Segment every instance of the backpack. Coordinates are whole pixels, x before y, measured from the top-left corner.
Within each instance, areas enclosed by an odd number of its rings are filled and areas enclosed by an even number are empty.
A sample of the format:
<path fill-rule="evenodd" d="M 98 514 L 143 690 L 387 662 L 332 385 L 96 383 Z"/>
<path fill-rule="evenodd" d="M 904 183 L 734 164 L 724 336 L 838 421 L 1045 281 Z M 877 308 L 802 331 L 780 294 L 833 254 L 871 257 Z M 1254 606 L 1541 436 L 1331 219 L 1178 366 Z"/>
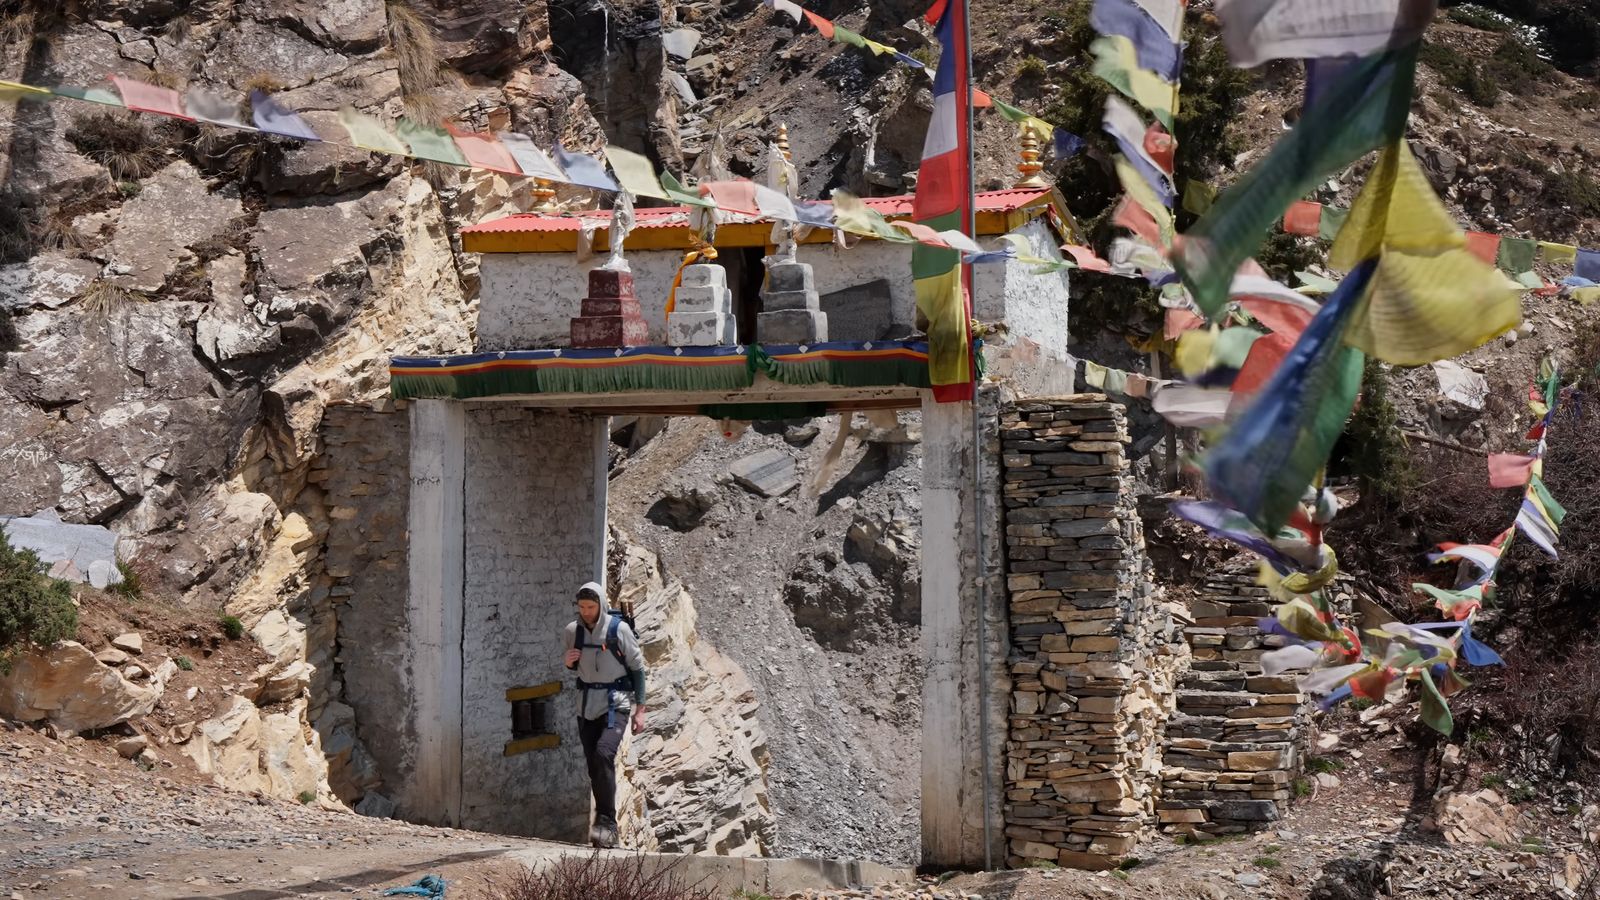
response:
<path fill-rule="evenodd" d="M 635 629 L 633 617 L 628 613 L 620 609 L 611 609 L 607 611 L 610 617 L 605 636 L 600 644 L 589 644 L 584 642 L 589 630 L 584 625 L 581 618 L 575 621 L 574 643 L 572 648 L 580 650 L 596 647 L 608 651 L 617 662 L 627 671 L 632 672 L 625 658 L 618 639 L 620 623 L 626 623 L 631 631 Z"/>

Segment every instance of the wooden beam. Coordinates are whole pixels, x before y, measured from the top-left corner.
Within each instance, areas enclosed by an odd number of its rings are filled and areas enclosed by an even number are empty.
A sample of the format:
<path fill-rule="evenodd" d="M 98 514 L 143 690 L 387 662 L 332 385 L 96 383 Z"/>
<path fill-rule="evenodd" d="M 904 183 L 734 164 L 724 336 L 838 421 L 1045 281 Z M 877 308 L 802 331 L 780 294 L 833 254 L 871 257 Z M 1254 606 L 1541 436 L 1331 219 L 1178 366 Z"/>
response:
<path fill-rule="evenodd" d="M 506 689 L 506 700 L 512 702 L 537 699 L 554 695 L 560 692 L 562 688 L 562 682 L 554 681 L 535 686 Z"/>
<path fill-rule="evenodd" d="M 546 749 L 552 749 L 560 746 L 560 736 L 556 734 L 544 734 L 509 742 L 504 745 L 503 755 L 508 757 L 531 751 Z"/>

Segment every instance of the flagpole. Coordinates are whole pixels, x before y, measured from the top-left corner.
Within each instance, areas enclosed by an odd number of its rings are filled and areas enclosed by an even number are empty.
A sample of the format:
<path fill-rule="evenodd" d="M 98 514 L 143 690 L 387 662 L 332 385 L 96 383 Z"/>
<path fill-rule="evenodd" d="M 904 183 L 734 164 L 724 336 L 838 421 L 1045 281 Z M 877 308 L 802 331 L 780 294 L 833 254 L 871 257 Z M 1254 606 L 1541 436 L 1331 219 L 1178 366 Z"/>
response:
<path fill-rule="evenodd" d="M 980 747 L 980 763 L 982 770 L 982 804 L 984 869 L 993 870 L 992 804 L 993 794 L 990 743 L 988 643 L 987 573 L 983 521 L 983 447 L 976 348 L 969 345 L 969 373 L 972 380 L 973 498 L 977 612 L 979 687 L 978 691 Z M 976 239 L 975 152 L 973 137 L 974 118 L 971 62 L 970 23 L 968 0 L 958 0 L 962 79 L 956 90 L 964 92 L 962 131 L 967 155 L 962 190 L 967 206 L 961 228 L 969 238 Z M 972 267 L 962 254 L 960 276 L 968 306 L 962 311 L 971 321 L 976 305 Z"/>

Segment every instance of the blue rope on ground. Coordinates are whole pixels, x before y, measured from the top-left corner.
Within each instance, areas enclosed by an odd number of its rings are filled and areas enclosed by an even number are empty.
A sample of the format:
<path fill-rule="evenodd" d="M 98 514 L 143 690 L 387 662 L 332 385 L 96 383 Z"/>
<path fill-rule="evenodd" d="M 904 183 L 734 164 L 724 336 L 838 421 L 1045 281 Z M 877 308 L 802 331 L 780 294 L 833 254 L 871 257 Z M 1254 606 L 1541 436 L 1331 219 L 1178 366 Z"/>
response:
<path fill-rule="evenodd" d="M 444 900 L 447 882 L 443 879 L 434 875 L 427 875 L 408 886 L 387 889 L 383 892 L 383 896 L 411 896 L 427 898 L 431 900 Z"/>

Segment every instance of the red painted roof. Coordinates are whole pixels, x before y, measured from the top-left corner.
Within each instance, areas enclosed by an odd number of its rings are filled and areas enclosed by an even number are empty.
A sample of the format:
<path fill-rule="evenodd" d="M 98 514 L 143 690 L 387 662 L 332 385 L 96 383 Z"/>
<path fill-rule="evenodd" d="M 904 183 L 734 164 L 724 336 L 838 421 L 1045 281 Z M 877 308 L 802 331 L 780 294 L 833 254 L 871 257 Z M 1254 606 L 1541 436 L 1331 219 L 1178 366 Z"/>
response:
<path fill-rule="evenodd" d="M 591 223 L 601 229 L 609 228 L 610 214 L 609 210 L 591 210 L 556 216 L 532 213 L 515 214 L 464 228 L 463 233 L 490 233 L 565 232 L 578 231 L 583 223 Z M 1048 193 L 1049 187 L 979 192 L 976 196 L 978 212 L 1011 212 Z M 681 206 L 641 208 L 635 210 L 635 230 L 684 227 L 688 222 L 688 208 Z M 910 216 L 912 207 L 912 195 L 863 199 L 868 206 L 887 217 Z M 763 221 L 762 217 L 723 212 L 721 216 L 723 223 L 752 222 Z"/>

